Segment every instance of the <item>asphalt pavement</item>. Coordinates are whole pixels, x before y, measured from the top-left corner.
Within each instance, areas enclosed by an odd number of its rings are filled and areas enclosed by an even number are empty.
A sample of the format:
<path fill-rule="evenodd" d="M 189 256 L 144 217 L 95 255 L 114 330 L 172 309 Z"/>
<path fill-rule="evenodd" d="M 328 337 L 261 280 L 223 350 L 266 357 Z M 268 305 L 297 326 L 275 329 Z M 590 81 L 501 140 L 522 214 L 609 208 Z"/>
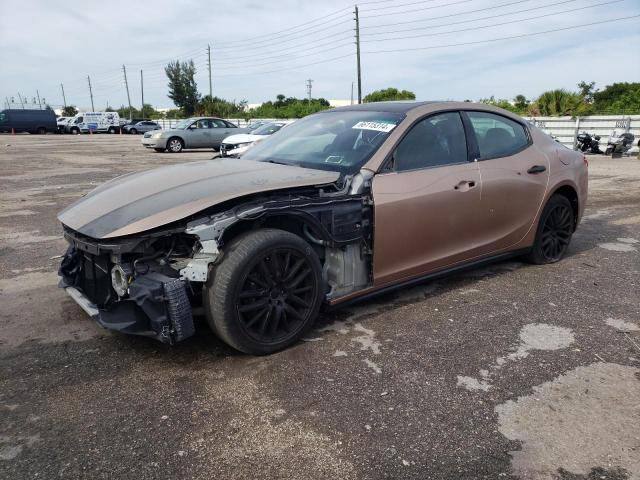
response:
<path fill-rule="evenodd" d="M 590 156 L 590 193 L 585 216 L 573 239 L 567 258 L 555 265 L 533 266 L 517 261 L 503 262 L 322 314 L 318 326 L 299 344 L 269 357 L 244 356 L 223 345 L 200 321 L 196 336 L 172 348 L 152 340 L 107 332 L 92 322 L 56 285 L 59 256 L 66 249 L 55 213 L 95 186 L 118 175 L 155 166 L 213 157 L 211 150 L 162 155 L 142 148 L 139 136 L 121 135 L 63 136 L 0 135 L 0 478 L 7 479 L 393 479 L 560 479 L 565 480 L 640 479 L 640 159 Z"/>

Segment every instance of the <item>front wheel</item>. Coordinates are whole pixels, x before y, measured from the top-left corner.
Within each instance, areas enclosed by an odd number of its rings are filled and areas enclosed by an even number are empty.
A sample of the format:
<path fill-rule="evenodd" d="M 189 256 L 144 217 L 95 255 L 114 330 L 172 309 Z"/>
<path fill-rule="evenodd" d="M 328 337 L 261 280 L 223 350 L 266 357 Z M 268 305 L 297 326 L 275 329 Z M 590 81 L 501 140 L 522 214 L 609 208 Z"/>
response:
<path fill-rule="evenodd" d="M 311 326 L 316 318 L 323 299 L 323 282 L 320 262 L 317 255 L 310 245 L 298 236 L 285 231 L 273 229 L 262 229 L 242 235 L 230 243 L 225 251 L 221 262 L 212 273 L 205 287 L 204 304 L 208 323 L 221 339 L 236 349 L 248 354 L 263 355 L 283 349 L 298 340 Z"/>
<path fill-rule="evenodd" d="M 180 138 L 176 137 L 171 137 L 167 143 L 167 149 L 172 153 L 178 153 L 182 151 L 184 147 L 183 141 Z"/>
<path fill-rule="evenodd" d="M 47 133 L 47 132 L 46 128 L 42 127 L 39 127 L 37 130 L 37 134 L 43 135 Z"/>
<path fill-rule="evenodd" d="M 565 196 L 559 195 L 553 195 L 547 203 L 541 215 L 536 234 L 535 242 L 531 251 L 527 256 L 527 260 L 534 264 L 545 264 L 557 262 L 564 256 L 568 248 L 575 226 L 575 215 L 571 203 Z"/>
<path fill-rule="evenodd" d="M 134 134 L 134 135 L 138 133 L 136 129 L 134 128 L 130 129 L 129 132 L 130 134 Z"/>

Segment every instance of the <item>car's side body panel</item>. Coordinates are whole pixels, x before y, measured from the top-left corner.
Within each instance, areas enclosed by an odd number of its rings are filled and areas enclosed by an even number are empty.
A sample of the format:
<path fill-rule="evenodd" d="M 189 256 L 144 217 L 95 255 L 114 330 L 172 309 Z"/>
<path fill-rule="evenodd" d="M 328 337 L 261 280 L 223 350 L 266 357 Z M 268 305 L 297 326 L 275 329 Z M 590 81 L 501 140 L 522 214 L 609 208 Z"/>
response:
<path fill-rule="evenodd" d="M 372 187 L 375 210 L 373 270 L 374 274 L 374 286 L 379 286 L 443 267 L 474 256 L 473 250 L 478 230 L 481 226 L 479 220 L 479 209 L 481 202 L 481 180 L 477 162 L 411 171 L 379 174 L 374 177 Z M 462 182 L 473 182 L 473 187 L 458 187 Z"/>

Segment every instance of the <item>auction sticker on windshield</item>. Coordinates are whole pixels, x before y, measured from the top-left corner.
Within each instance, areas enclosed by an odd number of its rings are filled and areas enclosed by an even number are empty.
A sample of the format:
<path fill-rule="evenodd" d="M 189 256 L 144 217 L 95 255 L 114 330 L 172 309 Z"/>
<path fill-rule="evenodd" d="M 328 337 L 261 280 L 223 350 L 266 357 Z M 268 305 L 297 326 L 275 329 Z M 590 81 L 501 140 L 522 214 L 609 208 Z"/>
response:
<path fill-rule="evenodd" d="M 393 123 L 370 121 L 361 121 L 357 123 L 351 128 L 356 129 L 378 131 L 388 133 L 397 125 Z"/>

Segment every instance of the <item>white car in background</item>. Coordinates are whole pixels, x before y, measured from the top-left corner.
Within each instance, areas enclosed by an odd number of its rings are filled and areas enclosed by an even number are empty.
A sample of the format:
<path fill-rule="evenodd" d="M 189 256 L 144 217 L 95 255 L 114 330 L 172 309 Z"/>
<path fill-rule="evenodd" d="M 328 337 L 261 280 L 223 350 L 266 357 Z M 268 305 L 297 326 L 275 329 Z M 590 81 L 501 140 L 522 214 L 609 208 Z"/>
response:
<path fill-rule="evenodd" d="M 262 125 L 249 133 L 236 134 L 225 138 L 220 146 L 220 157 L 238 157 L 247 150 L 255 143 L 273 134 L 292 122 L 281 121 L 283 122 L 270 122 Z"/>
<path fill-rule="evenodd" d="M 66 126 L 70 119 L 75 118 L 73 117 L 63 116 L 56 118 L 58 134 L 59 133 L 64 133 L 65 126 Z"/>

